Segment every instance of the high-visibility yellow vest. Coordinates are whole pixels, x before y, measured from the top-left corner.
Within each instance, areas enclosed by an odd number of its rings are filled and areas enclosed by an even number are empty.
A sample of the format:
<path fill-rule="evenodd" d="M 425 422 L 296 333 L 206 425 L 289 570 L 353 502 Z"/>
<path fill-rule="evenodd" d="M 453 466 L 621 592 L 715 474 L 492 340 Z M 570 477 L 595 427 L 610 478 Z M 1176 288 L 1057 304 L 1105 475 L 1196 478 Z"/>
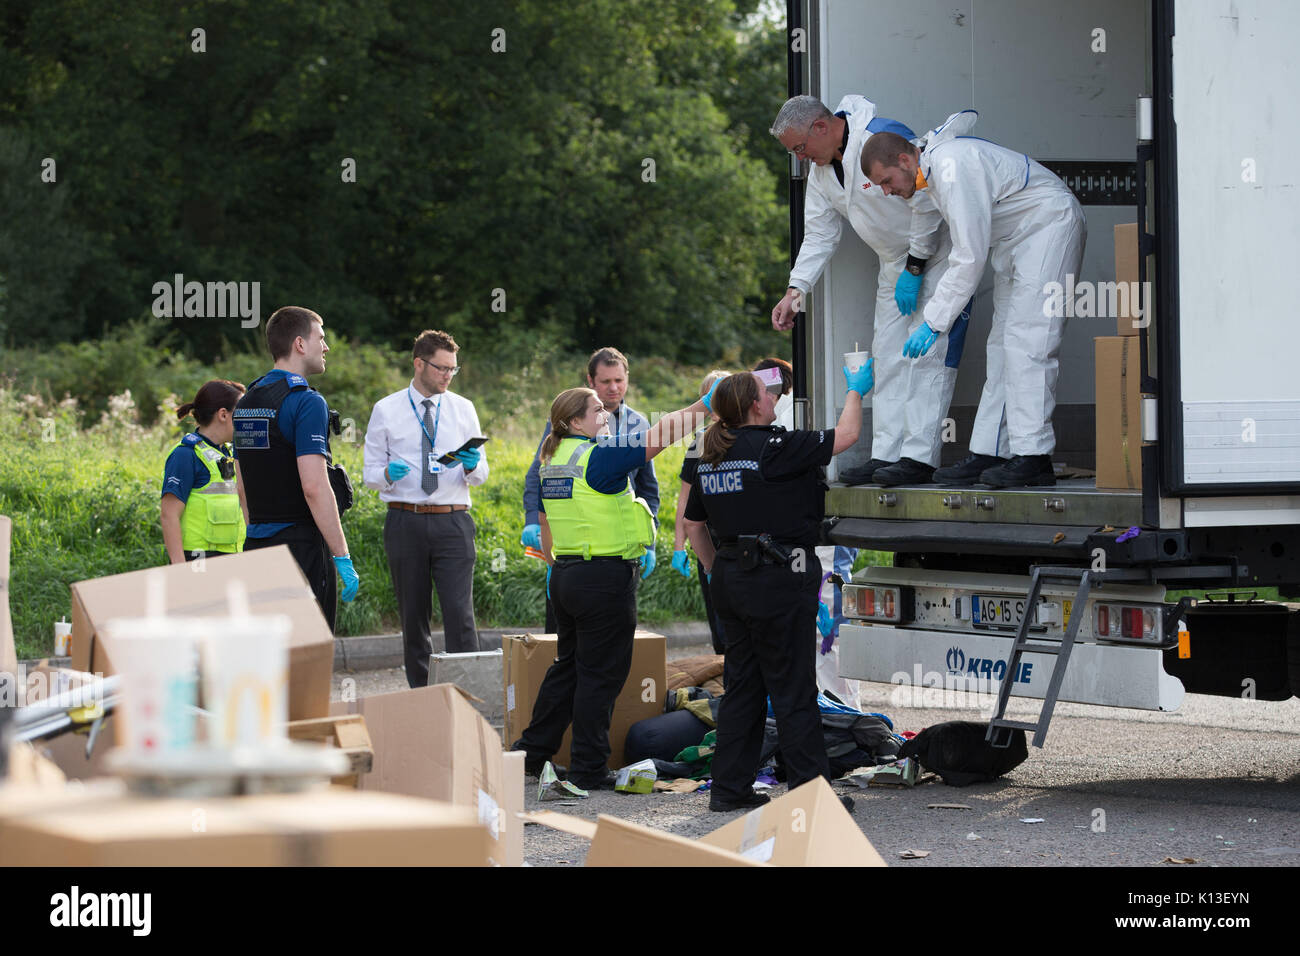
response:
<path fill-rule="evenodd" d="M 551 463 L 540 468 L 541 495 L 552 538 L 553 550 L 556 555 L 617 556 L 631 559 L 640 558 L 645 548 L 654 544 L 656 534 L 653 517 L 645 500 L 633 495 L 630 478 L 620 492 L 608 494 L 597 491 L 588 484 L 585 477 L 587 466 L 596 444 L 590 440 L 569 437 L 560 442 Z"/>
<path fill-rule="evenodd" d="M 239 552 L 244 549 L 246 530 L 240 505 L 235 480 L 222 478 L 218 466 L 224 454 L 200 438 L 196 441 L 187 435 L 176 447 L 191 448 L 208 470 L 210 479 L 206 485 L 191 490 L 181 517 L 182 544 L 185 552 L 202 551 Z"/>

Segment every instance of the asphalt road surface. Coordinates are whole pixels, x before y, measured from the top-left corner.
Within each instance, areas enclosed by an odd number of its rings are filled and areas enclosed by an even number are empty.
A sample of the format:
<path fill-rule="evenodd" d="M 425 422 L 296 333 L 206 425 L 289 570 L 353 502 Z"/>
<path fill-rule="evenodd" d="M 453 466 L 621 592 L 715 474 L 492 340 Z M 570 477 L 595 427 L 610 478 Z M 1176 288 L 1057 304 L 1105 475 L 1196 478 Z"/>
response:
<path fill-rule="evenodd" d="M 855 797 L 855 820 L 890 866 L 913 867 L 978 865 L 1039 866 L 1043 865 L 1200 867 L 1300 865 L 1300 700 L 1272 702 L 1189 695 L 1178 713 L 1166 714 L 1059 703 L 1044 749 L 1030 748 L 1029 759 L 997 782 L 956 789 L 935 780 L 910 789 L 872 787 L 836 782 L 836 790 Z M 536 802 L 536 781 L 529 777 L 526 809 L 551 809 L 593 819 L 601 812 L 688 837 L 702 836 L 739 815 L 709 813 L 707 794 L 658 793 L 633 796 L 604 791 L 569 806 Z M 894 686 L 863 683 L 862 709 L 888 714 L 898 730 L 917 730 L 948 719 L 987 720 L 988 697 L 973 702 L 975 709 L 899 707 Z M 582 839 L 531 824 L 525 832 L 526 861 L 533 866 L 579 866 L 587 846 Z M 341 675 L 355 678 L 362 695 L 405 688 L 400 670 Z M 1032 720 L 1038 702 L 1013 700 L 1010 715 Z M 930 851 L 923 859 L 901 859 L 904 850 Z M 965 804 L 971 809 L 928 809 L 933 803 Z M 672 651 L 674 658 L 707 651 L 683 648 Z M 1196 861 L 1173 865 L 1165 859 Z"/>

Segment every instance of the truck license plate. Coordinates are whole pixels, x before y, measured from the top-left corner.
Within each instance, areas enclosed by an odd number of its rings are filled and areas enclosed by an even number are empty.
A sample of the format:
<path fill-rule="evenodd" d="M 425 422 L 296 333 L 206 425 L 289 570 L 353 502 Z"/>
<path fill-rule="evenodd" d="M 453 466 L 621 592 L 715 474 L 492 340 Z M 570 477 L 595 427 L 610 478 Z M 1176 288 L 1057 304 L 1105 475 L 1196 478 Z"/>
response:
<path fill-rule="evenodd" d="M 1000 629 L 1017 627 L 1024 616 L 1026 599 L 997 596 L 991 596 L 975 594 L 972 598 L 972 622 L 974 626 Z"/>

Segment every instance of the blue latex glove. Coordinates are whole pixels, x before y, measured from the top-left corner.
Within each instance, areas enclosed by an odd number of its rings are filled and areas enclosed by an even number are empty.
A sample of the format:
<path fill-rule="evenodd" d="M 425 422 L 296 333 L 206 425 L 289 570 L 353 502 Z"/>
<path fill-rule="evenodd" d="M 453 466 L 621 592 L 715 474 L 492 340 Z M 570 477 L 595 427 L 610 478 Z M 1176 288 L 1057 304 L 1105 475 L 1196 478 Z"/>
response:
<path fill-rule="evenodd" d="M 715 392 L 719 384 L 723 379 L 720 378 L 714 381 L 714 382 L 705 396 L 703 396 L 702 401 L 706 409 L 712 414 L 712 400 Z"/>
<path fill-rule="evenodd" d="M 818 629 L 824 637 L 829 636 L 832 630 L 834 624 L 832 616 L 825 604 L 819 602 L 818 606 L 817 625 Z"/>
<path fill-rule="evenodd" d="M 548 564 L 546 574 L 546 585 L 545 589 L 548 600 L 551 600 L 550 583 L 553 566 L 549 565 Z"/>
<path fill-rule="evenodd" d="M 398 481 L 407 475 L 410 471 L 410 466 L 404 462 L 400 461 L 390 461 L 387 467 L 388 477 L 391 482 Z"/>
<path fill-rule="evenodd" d="M 655 551 L 652 547 L 648 547 L 639 562 L 642 569 L 641 579 L 644 580 L 654 571 L 657 561 Z"/>
<path fill-rule="evenodd" d="M 463 466 L 465 472 L 469 472 L 475 469 L 479 463 L 481 458 L 481 452 L 479 448 L 472 448 L 457 452 L 452 456 L 460 461 Z"/>
<path fill-rule="evenodd" d="M 939 334 L 923 321 L 920 326 L 913 332 L 905 344 L 903 350 L 903 356 L 911 358 L 917 358 L 926 354 L 937 340 Z"/>
<path fill-rule="evenodd" d="M 343 582 L 343 588 L 339 595 L 340 599 L 345 602 L 350 602 L 355 598 L 359 585 L 359 577 L 354 568 L 350 555 L 334 556 L 333 561 L 339 575 Z"/>
<path fill-rule="evenodd" d="M 541 545 L 540 524 L 526 524 L 521 535 L 521 544 L 526 547 L 530 547 L 541 551 Z"/>
<path fill-rule="evenodd" d="M 919 291 L 922 287 L 923 277 L 919 275 L 913 275 L 905 269 L 900 275 L 894 291 L 895 302 L 901 314 L 909 315 L 916 310 Z"/>
<path fill-rule="evenodd" d="M 849 390 L 857 391 L 860 395 L 864 396 L 870 392 L 874 385 L 874 359 L 868 359 L 867 363 L 855 372 L 851 372 L 846 366 L 841 366 Z"/>
<path fill-rule="evenodd" d="M 690 578 L 691 574 L 691 564 L 688 556 L 685 550 L 674 550 L 671 565 L 673 569 L 677 571 L 685 578 Z"/>

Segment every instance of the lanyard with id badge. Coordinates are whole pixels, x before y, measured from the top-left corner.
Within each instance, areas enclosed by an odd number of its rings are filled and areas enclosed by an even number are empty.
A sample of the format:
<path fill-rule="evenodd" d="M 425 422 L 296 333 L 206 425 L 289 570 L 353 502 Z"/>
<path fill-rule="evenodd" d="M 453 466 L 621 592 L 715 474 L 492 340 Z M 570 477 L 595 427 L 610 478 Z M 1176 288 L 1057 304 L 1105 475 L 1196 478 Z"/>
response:
<path fill-rule="evenodd" d="M 426 456 L 426 468 L 428 473 L 432 478 L 432 488 L 426 489 L 430 493 L 437 488 L 438 477 L 443 468 L 442 464 L 438 460 L 438 454 L 433 450 L 436 444 L 436 436 L 440 420 L 441 400 L 438 402 L 433 431 L 432 435 L 428 432 L 423 421 L 408 390 L 408 401 L 424 435 L 429 440 L 430 448 Z"/>

